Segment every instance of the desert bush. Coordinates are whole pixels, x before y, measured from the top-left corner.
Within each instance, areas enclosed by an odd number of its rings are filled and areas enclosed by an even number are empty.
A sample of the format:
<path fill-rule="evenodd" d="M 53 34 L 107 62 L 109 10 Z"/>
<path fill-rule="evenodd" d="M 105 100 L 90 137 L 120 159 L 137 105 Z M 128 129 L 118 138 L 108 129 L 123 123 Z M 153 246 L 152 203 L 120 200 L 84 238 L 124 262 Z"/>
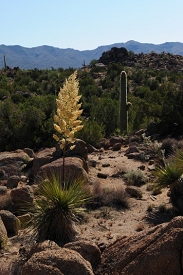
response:
<path fill-rule="evenodd" d="M 125 189 L 126 191 L 131 197 L 138 198 L 142 198 L 143 196 L 143 194 L 140 188 L 135 186 L 129 186 Z"/>
<path fill-rule="evenodd" d="M 118 209 L 123 208 L 127 208 L 129 207 L 128 200 L 128 196 L 124 188 L 110 188 L 108 189 L 102 188 L 100 183 L 99 182 L 95 182 L 93 186 L 92 195 L 93 198 L 88 205 L 89 208 L 97 208 L 106 206 L 109 207 L 113 207 Z"/>
<path fill-rule="evenodd" d="M 155 184 L 151 182 L 152 183 L 148 183 L 146 189 L 148 191 L 153 191 Z"/>
<path fill-rule="evenodd" d="M 125 182 L 129 185 L 133 185 L 139 187 L 147 183 L 147 178 L 143 173 L 142 171 L 138 170 L 135 171 L 134 170 L 127 172 L 124 176 Z"/>
<path fill-rule="evenodd" d="M 99 141 L 103 138 L 104 134 L 104 129 L 103 125 L 100 125 L 94 120 L 87 119 L 89 120 L 84 120 L 83 123 L 84 127 L 83 128 L 80 132 L 76 133 L 76 137 L 83 140 L 87 143 L 92 144 L 90 145 L 96 146 Z"/>
<path fill-rule="evenodd" d="M 164 150 L 165 157 L 167 157 L 175 152 L 175 151 L 178 147 L 178 143 L 176 139 L 172 138 L 167 138 L 165 139 L 164 139 L 161 146 L 161 150 Z"/>
<path fill-rule="evenodd" d="M 157 195 L 162 193 L 161 188 L 160 187 L 154 186 L 153 190 L 152 191 L 152 195 Z"/>
<path fill-rule="evenodd" d="M 144 146 L 146 151 L 153 157 L 155 157 L 163 162 L 164 160 L 164 150 L 160 147 L 163 145 L 156 140 L 152 140 L 151 137 L 152 136 L 147 136 L 144 134 L 142 134 L 143 142 L 143 146 Z"/>

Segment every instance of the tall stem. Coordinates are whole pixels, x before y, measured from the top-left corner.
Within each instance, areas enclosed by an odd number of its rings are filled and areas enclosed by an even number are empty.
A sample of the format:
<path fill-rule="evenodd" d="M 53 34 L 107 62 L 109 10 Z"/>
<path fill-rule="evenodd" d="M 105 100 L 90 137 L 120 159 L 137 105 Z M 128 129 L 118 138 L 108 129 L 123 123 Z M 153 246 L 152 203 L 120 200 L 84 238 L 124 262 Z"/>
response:
<path fill-rule="evenodd" d="M 63 151 L 63 160 L 62 173 L 62 187 L 66 186 L 65 185 L 65 159 L 66 149 L 64 146 Z"/>

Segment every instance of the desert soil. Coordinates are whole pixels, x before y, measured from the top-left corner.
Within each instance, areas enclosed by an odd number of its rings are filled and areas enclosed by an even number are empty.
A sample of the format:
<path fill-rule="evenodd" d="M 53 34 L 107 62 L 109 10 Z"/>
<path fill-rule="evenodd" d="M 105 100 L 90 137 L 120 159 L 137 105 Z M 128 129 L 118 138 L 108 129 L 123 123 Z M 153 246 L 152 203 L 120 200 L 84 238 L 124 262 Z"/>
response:
<path fill-rule="evenodd" d="M 87 220 L 80 227 L 81 236 L 86 239 L 95 241 L 98 244 L 103 244 L 107 245 L 119 238 L 136 234 L 137 232 L 153 226 L 160 223 L 169 221 L 173 216 L 173 214 L 162 214 L 158 213 L 159 206 L 165 206 L 167 210 L 172 208 L 172 206 L 167 195 L 168 189 L 162 190 L 162 193 L 157 195 L 152 198 L 152 191 L 147 190 L 147 184 L 140 187 L 143 195 L 141 199 L 138 199 L 130 197 L 128 199 L 129 205 L 129 209 L 123 209 L 117 210 L 113 208 L 107 207 L 91 211 L 86 214 Z M 146 169 L 141 170 L 147 177 L 151 175 L 150 166 L 148 163 L 144 163 L 132 159 L 128 159 L 125 155 L 127 147 L 122 147 L 120 151 L 107 150 L 99 153 L 93 153 L 89 155 L 89 162 L 96 161 L 96 167 L 89 166 L 89 174 L 92 184 L 96 181 L 100 182 L 102 188 L 111 189 L 125 188 L 127 187 L 122 177 L 118 178 L 111 176 L 120 171 L 140 170 L 140 166 L 144 165 Z M 106 174 L 107 178 L 105 179 L 96 177 L 98 173 Z M 153 206 L 153 210 L 150 214 L 147 210 L 149 206 Z"/>
<path fill-rule="evenodd" d="M 163 204 L 167 208 L 171 208 L 171 204 L 167 195 L 168 189 L 164 189 L 161 194 L 156 195 L 153 201 L 151 195 L 152 191 L 147 191 L 147 183 L 139 188 L 141 188 L 143 195 L 141 199 L 138 199 L 130 197 L 128 199 L 129 205 L 129 209 L 117 209 L 110 207 L 103 207 L 98 209 L 85 211 L 84 218 L 81 223 L 77 225 L 78 235 L 81 238 L 88 240 L 93 241 L 102 247 L 102 246 L 106 247 L 117 239 L 122 237 L 137 234 L 137 232 L 153 226 L 159 223 L 170 221 L 174 214 L 157 214 L 159 206 Z M 133 170 L 137 170 L 142 164 L 140 161 L 136 161 L 132 159 L 128 159 L 125 155 L 126 147 L 122 147 L 120 151 L 105 150 L 100 152 L 96 152 L 89 154 L 88 159 L 90 165 L 94 160 L 96 163 L 96 167 L 89 166 L 89 176 L 91 187 L 95 182 L 99 182 L 102 188 L 110 189 L 127 188 L 123 178 L 112 177 L 112 175 L 122 170 L 127 172 Z M 19 235 L 8 239 L 8 247 L 0 253 L 0 265 L 9 266 L 11 261 L 19 257 L 21 249 L 29 250 L 29 243 L 24 236 L 24 232 L 20 230 Z M 148 163 L 142 163 L 146 166 L 142 172 L 147 176 L 151 174 Z M 97 173 L 102 173 L 107 175 L 107 178 L 98 178 Z M 147 209 L 149 205 L 153 206 L 153 212 L 149 213 Z"/>

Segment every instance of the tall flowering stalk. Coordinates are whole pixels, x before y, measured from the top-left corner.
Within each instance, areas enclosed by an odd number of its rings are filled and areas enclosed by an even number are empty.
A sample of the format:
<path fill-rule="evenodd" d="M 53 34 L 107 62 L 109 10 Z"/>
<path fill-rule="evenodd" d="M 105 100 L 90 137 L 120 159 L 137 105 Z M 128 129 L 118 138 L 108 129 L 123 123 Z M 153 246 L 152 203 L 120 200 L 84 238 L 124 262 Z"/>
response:
<path fill-rule="evenodd" d="M 78 119 L 84 110 L 80 110 L 82 104 L 79 101 L 81 97 L 78 93 L 79 89 L 79 82 L 77 78 L 77 71 L 75 71 L 65 82 L 58 95 L 58 98 L 56 99 L 57 109 L 56 115 L 54 117 L 54 127 L 57 133 L 58 134 L 53 134 L 53 138 L 60 143 L 60 147 L 63 151 L 63 161 L 62 180 L 64 184 L 65 178 L 65 157 L 67 149 L 73 150 L 76 145 L 73 145 L 76 140 L 74 136 L 76 132 L 77 132 L 83 128 L 82 121 Z"/>

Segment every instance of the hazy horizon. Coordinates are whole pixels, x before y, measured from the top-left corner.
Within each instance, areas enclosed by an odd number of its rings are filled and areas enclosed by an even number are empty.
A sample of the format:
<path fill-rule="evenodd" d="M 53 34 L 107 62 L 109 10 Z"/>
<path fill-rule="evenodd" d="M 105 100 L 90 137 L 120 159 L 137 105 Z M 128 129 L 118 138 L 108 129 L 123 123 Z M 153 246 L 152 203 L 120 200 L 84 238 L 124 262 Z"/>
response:
<path fill-rule="evenodd" d="M 168 42 L 183 42 L 183 36 L 182 32 L 183 22 L 182 12 L 183 8 L 183 0 L 174 0 L 174 3 L 170 0 L 156 0 L 152 1 L 142 0 L 137 1 L 133 0 L 126 1 L 124 0 L 76 0 L 33 0 L 29 2 L 21 0 L 9 1 L 1 1 L 1 13 L 0 22 L 3 27 L 1 30 L 0 43 L 8 46 L 19 45 L 23 47 L 29 48 L 46 45 L 63 49 L 70 48 L 77 50 L 90 50 L 95 49 L 100 46 L 110 45 L 116 43 L 123 43 L 132 40 L 142 43 L 151 43 L 157 45 Z"/>

